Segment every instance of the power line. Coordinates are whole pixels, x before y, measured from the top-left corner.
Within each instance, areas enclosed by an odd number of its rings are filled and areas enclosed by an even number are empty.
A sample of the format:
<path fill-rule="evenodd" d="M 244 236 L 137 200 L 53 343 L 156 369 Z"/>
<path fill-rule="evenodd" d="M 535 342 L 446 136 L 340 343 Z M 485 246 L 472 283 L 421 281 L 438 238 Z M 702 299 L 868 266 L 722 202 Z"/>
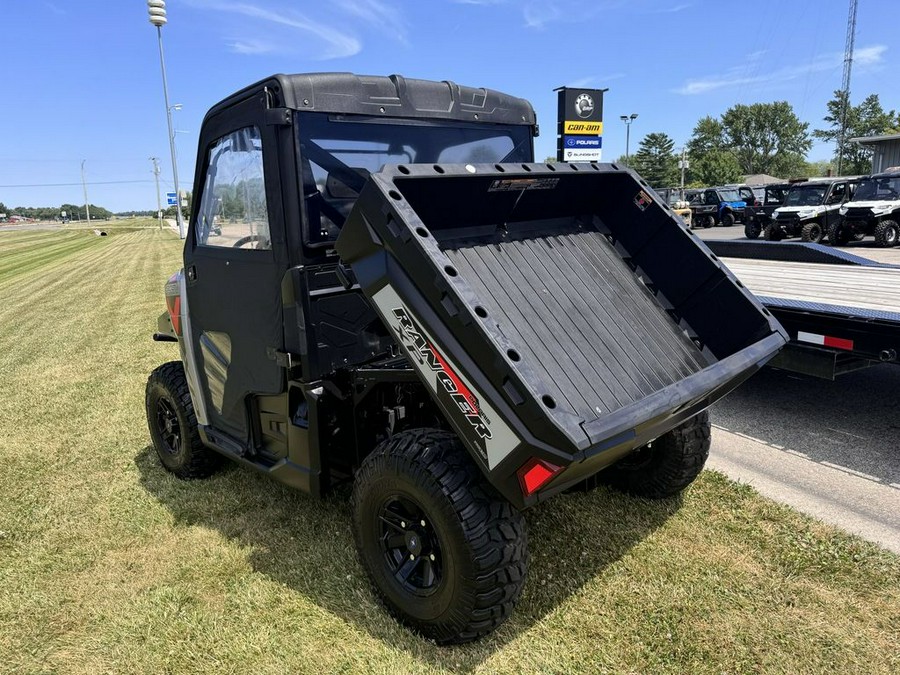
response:
<path fill-rule="evenodd" d="M 55 183 L 33 184 L 14 184 L 4 185 L 0 184 L 0 188 L 24 188 L 47 187 L 59 187 L 82 186 L 80 181 L 75 183 Z M 139 180 L 107 181 L 98 181 L 85 183 L 88 185 L 104 185 L 125 184 L 148 183 L 153 182 L 147 179 Z"/>

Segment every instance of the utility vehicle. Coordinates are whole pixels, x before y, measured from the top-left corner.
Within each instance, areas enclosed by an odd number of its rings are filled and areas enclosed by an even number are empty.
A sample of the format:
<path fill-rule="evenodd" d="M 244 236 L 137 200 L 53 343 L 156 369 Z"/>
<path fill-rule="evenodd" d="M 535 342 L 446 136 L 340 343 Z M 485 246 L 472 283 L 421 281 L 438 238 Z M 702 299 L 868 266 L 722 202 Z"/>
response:
<path fill-rule="evenodd" d="M 790 187 L 788 183 L 756 186 L 752 188 L 755 195 L 755 203 L 753 207 L 747 205 L 744 218 L 745 224 L 745 236 L 749 239 L 757 239 L 771 220 L 773 212 L 783 203 L 785 194 Z"/>
<path fill-rule="evenodd" d="M 828 232 L 830 243 L 835 246 L 844 246 L 852 239 L 860 240 L 866 236 L 873 236 L 877 247 L 892 247 L 900 244 L 900 167 L 891 167 L 887 172 L 861 178 L 852 199 L 841 207 L 839 211 L 840 219 L 831 224 Z"/>
<path fill-rule="evenodd" d="M 707 188 L 695 195 L 690 204 L 694 226 L 708 228 L 720 224 L 727 227 L 734 225 L 736 221 L 743 218 L 746 202 L 742 200 L 737 188 L 728 188 L 715 187 Z"/>
<path fill-rule="evenodd" d="M 168 281 L 156 339 L 178 341 L 182 359 L 157 367 L 147 382 L 146 409 L 152 442 L 164 467 L 183 479 L 207 477 L 226 457 L 316 496 L 352 481 L 352 529 L 363 568 L 390 613 L 442 644 L 471 640 L 492 630 L 511 613 L 524 583 L 528 556 L 523 509 L 575 486 L 589 486 L 595 476 L 634 494 L 661 499 L 683 490 L 698 474 L 708 454 L 710 428 L 706 408 L 760 368 L 787 340 L 779 324 L 635 173 L 609 164 L 534 164 L 535 115 L 529 102 L 494 91 L 441 82 L 344 74 L 273 75 L 212 107 L 201 127 L 192 213 L 184 249 L 183 269 Z"/>
<path fill-rule="evenodd" d="M 784 198 L 784 203 L 774 211 L 771 219 L 764 229 L 765 239 L 771 241 L 779 241 L 785 238 L 799 237 L 805 242 L 820 243 L 832 227 L 841 220 L 840 210 L 842 206 L 852 195 L 856 185 L 855 178 L 844 177 L 794 181 Z"/>

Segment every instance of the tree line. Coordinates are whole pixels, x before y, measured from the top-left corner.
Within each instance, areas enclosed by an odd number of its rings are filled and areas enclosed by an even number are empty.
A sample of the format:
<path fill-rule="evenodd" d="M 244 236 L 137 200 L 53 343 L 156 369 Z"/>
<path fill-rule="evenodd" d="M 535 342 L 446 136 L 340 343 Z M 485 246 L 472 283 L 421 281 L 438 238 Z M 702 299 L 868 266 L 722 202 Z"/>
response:
<path fill-rule="evenodd" d="M 20 206 L 11 208 L 7 208 L 4 203 L 0 202 L 0 214 L 5 214 L 9 217 L 16 216 L 38 220 L 55 220 L 62 217 L 63 211 L 69 220 L 86 220 L 87 215 L 84 205 L 63 204 L 57 207 L 26 207 Z M 112 217 L 113 213 L 107 209 L 91 203 L 89 207 L 91 219 L 105 220 Z"/>
<path fill-rule="evenodd" d="M 828 102 L 824 128 L 810 131 L 808 123 L 801 122 L 788 102 L 737 104 L 718 117 L 707 116 L 698 121 L 684 149 L 689 166 L 685 173 L 685 185 L 697 186 L 718 185 L 740 182 L 746 174 L 767 174 L 781 178 L 809 175 L 823 175 L 830 169 L 836 173 L 839 164 L 844 175 L 865 174 L 871 171 L 871 150 L 846 140 L 842 150 L 837 147 L 841 132 L 841 111 L 847 106 L 845 139 L 900 132 L 900 116 L 893 110 L 884 110 L 876 93 L 867 97 L 854 107 L 842 91 L 836 91 L 833 99 Z M 681 175 L 673 139 L 661 131 L 645 135 L 632 157 L 616 160 L 631 166 L 654 187 L 668 187 L 680 184 Z M 807 162 L 806 157 L 814 139 L 835 143 L 836 149 L 831 162 Z"/>

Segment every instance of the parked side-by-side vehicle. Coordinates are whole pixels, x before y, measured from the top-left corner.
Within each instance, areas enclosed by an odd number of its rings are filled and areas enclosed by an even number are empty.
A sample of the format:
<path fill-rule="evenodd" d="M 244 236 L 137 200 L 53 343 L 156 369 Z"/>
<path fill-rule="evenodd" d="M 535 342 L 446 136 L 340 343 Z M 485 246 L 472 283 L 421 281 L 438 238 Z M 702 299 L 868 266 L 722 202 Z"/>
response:
<path fill-rule="evenodd" d="M 820 243 L 833 226 L 840 222 L 842 205 L 851 198 L 856 186 L 856 178 L 843 177 L 798 181 L 793 183 L 785 196 L 782 204 L 773 212 L 772 217 L 764 229 L 765 240 L 778 241 L 786 238 L 799 237 L 805 242 Z"/>
<path fill-rule="evenodd" d="M 846 245 L 849 241 L 871 236 L 878 247 L 892 247 L 900 244 L 900 168 L 893 168 L 884 173 L 861 178 L 851 199 L 840 208 L 840 219 L 835 221 L 829 228 L 829 242 L 835 246 Z"/>
<path fill-rule="evenodd" d="M 708 228 L 720 224 L 727 227 L 734 225 L 736 221 L 743 219 L 747 203 L 742 198 L 737 188 L 720 188 L 714 187 L 704 189 L 695 195 L 690 204 L 693 222 L 696 227 Z"/>
<path fill-rule="evenodd" d="M 512 612 L 526 580 L 528 558 L 526 524 L 521 511 L 575 486 L 592 486 L 597 479 L 648 499 L 675 495 L 688 486 L 704 466 L 711 438 L 707 408 L 757 371 L 787 342 L 782 326 L 636 174 L 608 163 L 534 163 L 536 118 L 528 101 L 487 89 L 414 79 L 320 73 L 272 76 L 215 104 L 202 122 L 194 186 L 195 204 L 184 245 L 183 268 L 165 284 L 166 311 L 159 319 L 156 340 L 178 342 L 181 359 L 157 367 L 148 379 L 145 403 L 150 436 L 162 465 L 183 480 L 210 476 L 225 457 L 315 496 L 352 483 L 350 515 L 359 560 L 388 611 L 438 643 L 466 642 L 492 631 Z M 556 551 L 562 565 L 578 564 L 579 541 L 572 551 Z"/>

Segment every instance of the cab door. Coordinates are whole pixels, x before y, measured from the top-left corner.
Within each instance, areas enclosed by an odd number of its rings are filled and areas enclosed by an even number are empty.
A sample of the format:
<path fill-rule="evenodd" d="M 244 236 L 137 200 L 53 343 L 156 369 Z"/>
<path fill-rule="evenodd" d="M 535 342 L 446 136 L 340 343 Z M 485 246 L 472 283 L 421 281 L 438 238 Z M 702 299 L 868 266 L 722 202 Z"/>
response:
<path fill-rule="evenodd" d="M 272 357 L 283 349 L 284 337 L 280 283 L 288 264 L 285 260 L 284 223 L 277 159 L 276 128 L 265 124 L 265 109 L 259 96 L 227 108 L 206 120 L 203 127 L 195 186 L 195 203 L 184 251 L 185 276 L 192 345 L 210 426 L 247 446 L 250 440 L 249 402 L 254 394 L 278 394 L 285 389 L 285 372 Z"/>
<path fill-rule="evenodd" d="M 845 182 L 840 182 L 832 185 L 829 193 L 825 201 L 825 221 L 824 225 L 826 229 L 841 219 L 839 211 L 842 203 L 848 199 L 848 184 Z"/>

